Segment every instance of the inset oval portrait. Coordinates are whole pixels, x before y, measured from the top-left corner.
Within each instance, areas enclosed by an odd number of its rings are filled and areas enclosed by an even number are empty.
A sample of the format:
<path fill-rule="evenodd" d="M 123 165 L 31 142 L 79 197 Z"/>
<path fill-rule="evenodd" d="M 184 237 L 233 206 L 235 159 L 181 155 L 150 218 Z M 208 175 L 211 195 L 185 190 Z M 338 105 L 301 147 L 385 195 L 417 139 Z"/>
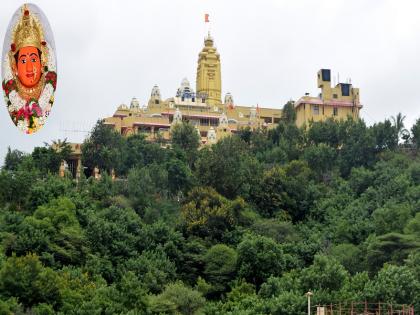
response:
<path fill-rule="evenodd" d="M 4 41 L 2 59 L 2 87 L 7 108 L 13 123 L 23 132 L 29 134 L 36 132 L 44 125 L 53 105 L 57 80 L 57 76 L 54 39 L 49 23 L 41 9 L 33 4 L 24 4 L 15 12 L 8 27 Z"/>

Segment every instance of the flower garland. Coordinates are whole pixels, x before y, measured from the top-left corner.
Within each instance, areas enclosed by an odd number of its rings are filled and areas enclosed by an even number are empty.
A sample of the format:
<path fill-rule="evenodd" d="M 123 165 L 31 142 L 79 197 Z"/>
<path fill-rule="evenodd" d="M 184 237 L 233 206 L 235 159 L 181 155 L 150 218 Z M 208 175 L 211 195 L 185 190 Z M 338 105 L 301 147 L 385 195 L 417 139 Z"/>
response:
<path fill-rule="evenodd" d="M 13 76 L 9 59 L 6 55 L 3 65 L 4 73 L 4 80 L 2 83 L 5 99 L 9 113 L 15 125 L 22 131 L 28 134 L 32 133 L 40 129 L 44 124 L 49 114 L 54 101 L 54 94 L 57 82 L 57 75 L 55 71 L 55 61 L 52 49 L 49 45 L 47 45 L 49 54 L 48 65 L 44 67 L 45 79 L 45 85 L 38 100 L 33 98 L 27 101 L 24 100 L 19 94 L 16 81 Z"/>

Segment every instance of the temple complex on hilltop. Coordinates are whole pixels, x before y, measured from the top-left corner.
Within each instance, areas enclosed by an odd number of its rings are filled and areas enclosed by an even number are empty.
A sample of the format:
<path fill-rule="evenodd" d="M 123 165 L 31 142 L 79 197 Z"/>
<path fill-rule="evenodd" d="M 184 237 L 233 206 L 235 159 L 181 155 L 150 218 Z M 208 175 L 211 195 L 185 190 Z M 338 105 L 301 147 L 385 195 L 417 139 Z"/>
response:
<path fill-rule="evenodd" d="M 204 40 L 204 46 L 198 56 L 196 87 L 195 91 L 185 77 L 176 91 L 175 96 L 163 99 L 159 88 L 156 84 L 151 91 L 150 98 L 145 106 L 141 106 L 137 99 L 133 98 L 129 106 L 121 104 L 112 116 L 104 119 L 104 123 L 111 126 L 124 136 L 140 133 L 146 134 L 146 139 L 152 141 L 159 141 L 165 145 L 170 144 L 172 127 L 183 121 L 188 121 L 193 124 L 200 136 L 202 145 L 208 145 L 213 144 L 224 137 L 245 128 L 258 129 L 268 129 L 275 128 L 280 121 L 282 114 L 281 108 L 283 104 L 275 104 L 277 108 L 268 108 L 257 105 L 247 106 L 236 104 L 231 93 L 226 93 L 222 102 L 222 88 L 220 55 L 215 47 L 213 38 L 209 34 Z M 359 100 L 359 89 L 353 87 L 351 83 L 338 83 L 335 87 L 331 87 L 331 71 L 327 69 L 320 69 L 317 75 L 318 85 L 322 92 L 316 97 L 305 95 L 294 104 L 297 116 L 296 123 L 298 127 L 309 126 L 311 121 L 320 121 L 330 118 L 336 119 L 359 118 L 359 112 L 362 107 Z M 74 148 L 72 157 L 68 167 L 75 177 L 81 167 L 80 158 L 80 144 L 71 144 Z"/>
<path fill-rule="evenodd" d="M 128 135 L 141 132 L 147 134 L 147 139 L 152 140 L 159 138 L 169 142 L 171 127 L 178 123 L 187 120 L 194 125 L 200 135 L 202 144 L 211 144 L 224 137 L 245 127 L 255 128 L 273 128 L 279 121 L 281 117 L 281 109 L 265 108 L 257 106 L 243 106 L 235 104 L 232 94 L 227 93 L 222 102 L 222 91 L 220 55 L 214 45 L 213 39 L 209 34 L 204 41 L 204 46 L 199 55 L 197 69 L 196 87 L 195 91 L 188 80 L 184 78 L 176 92 L 175 96 L 163 100 L 159 87 L 155 85 L 152 90 L 146 107 L 140 107 L 139 102 L 136 98 L 132 99 L 130 106 L 120 105 L 112 117 L 105 118 L 105 124 L 111 125 L 119 132 L 124 135 Z"/>

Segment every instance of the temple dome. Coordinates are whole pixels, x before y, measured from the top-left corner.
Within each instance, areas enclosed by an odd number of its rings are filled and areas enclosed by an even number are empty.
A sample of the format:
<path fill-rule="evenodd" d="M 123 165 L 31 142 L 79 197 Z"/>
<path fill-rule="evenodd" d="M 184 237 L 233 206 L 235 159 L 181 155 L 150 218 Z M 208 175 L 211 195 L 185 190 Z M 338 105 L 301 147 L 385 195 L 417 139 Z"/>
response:
<path fill-rule="evenodd" d="M 128 109 L 127 105 L 123 104 L 122 104 L 118 106 L 118 110 L 128 110 Z"/>
<path fill-rule="evenodd" d="M 223 112 L 219 119 L 219 126 L 222 127 L 227 127 L 228 125 L 228 119 L 225 113 Z"/>
<path fill-rule="evenodd" d="M 181 123 L 182 121 L 182 114 L 180 110 L 178 109 L 180 108 L 176 108 L 175 112 L 173 116 L 173 120 L 172 123 L 173 124 Z"/>
<path fill-rule="evenodd" d="M 234 102 L 232 94 L 229 92 L 227 93 L 226 93 L 224 101 L 225 105 L 232 106 L 234 105 Z"/>
<path fill-rule="evenodd" d="M 133 97 L 130 104 L 130 109 L 139 109 L 140 105 L 138 99 L 134 97 Z"/>
<path fill-rule="evenodd" d="M 179 97 L 188 98 L 190 98 L 194 97 L 194 91 L 191 87 L 189 82 L 187 78 L 184 78 L 181 83 L 181 86 L 178 88 L 176 96 Z"/>
<path fill-rule="evenodd" d="M 154 85 L 151 92 L 151 98 L 161 99 L 161 95 L 160 90 L 158 86 L 159 85 Z"/>

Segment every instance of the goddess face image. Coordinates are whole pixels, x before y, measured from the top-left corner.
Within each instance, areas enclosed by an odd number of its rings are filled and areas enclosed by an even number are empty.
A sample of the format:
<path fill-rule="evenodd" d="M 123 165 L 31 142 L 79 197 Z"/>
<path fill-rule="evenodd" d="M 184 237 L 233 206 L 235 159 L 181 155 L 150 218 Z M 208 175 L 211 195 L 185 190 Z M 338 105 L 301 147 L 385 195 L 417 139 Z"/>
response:
<path fill-rule="evenodd" d="M 57 79 L 53 36 L 47 20 L 41 10 L 33 4 L 25 4 L 18 9 L 12 18 L 4 42 L 2 61 L 2 71 L 3 77 L 2 86 L 8 111 L 14 124 L 22 131 L 29 134 L 37 131 L 44 125 L 53 105 Z"/>
<path fill-rule="evenodd" d="M 32 88 L 38 84 L 41 76 L 41 64 L 40 57 L 41 53 L 36 47 L 30 46 L 22 47 L 19 51 L 15 56 L 16 66 L 19 80 L 25 87 Z"/>

